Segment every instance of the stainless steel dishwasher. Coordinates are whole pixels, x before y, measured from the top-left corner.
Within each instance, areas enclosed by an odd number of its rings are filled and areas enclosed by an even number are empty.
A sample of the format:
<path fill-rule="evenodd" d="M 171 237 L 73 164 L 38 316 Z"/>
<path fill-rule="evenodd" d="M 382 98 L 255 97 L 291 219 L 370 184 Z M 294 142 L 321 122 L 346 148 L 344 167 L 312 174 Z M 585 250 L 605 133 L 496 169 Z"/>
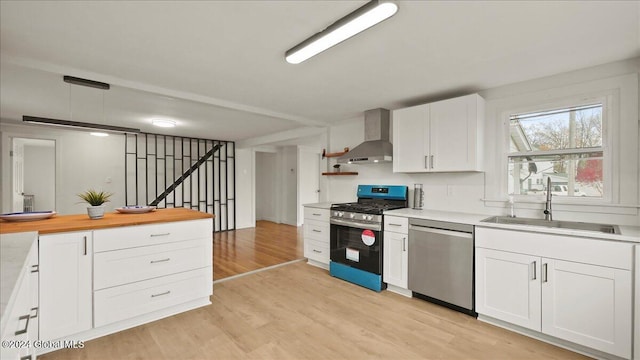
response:
<path fill-rule="evenodd" d="M 409 236 L 408 286 L 415 296 L 477 317 L 474 305 L 474 249 L 473 226 L 464 224 L 420 219 L 410 219 Z"/>

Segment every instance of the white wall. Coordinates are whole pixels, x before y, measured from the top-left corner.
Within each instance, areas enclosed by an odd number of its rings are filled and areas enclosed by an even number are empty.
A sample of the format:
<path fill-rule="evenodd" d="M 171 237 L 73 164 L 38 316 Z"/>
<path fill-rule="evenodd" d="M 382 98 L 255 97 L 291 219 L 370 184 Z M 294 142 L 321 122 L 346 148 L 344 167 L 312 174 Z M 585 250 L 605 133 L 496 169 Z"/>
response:
<path fill-rule="evenodd" d="M 10 212 L 10 169 L 11 163 L 9 157 L 10 137 L 49 139 L 56 141 L 55 155 L 56 163 L 56 212 L 63 214 L 77 214 L 86 213 L 86 204 L 82 203 L 77 194 L 90 188 L 114 193 L 110 202 L 106 204 L 106 211 L 112 211 L 116 207 L 124 205 L 124 135 L 113 135 L 102 138 L 90 136 L 88 132 L 56 129 L 47 127 L 30 126 L 18 124 L 2 123 L 0 129 L 2 152 L 1 176 L 2 182 L 2 212 Z"/>
<path fill-rule="evenodd" d="M 254 190 L 254 152 L 250 149 L 236 149 L 235 156 L 236 182 L 236 229 L 255 227 L 255 216 L 254 209 L 255 205 Z"/>
<path fill-rule="evenodd" d="M 290 225 L 297 226 L 297 150 L 297 146 L 287 146 L 282 148 L 280 152 L 281 160 L 280 172 L 281 176 L 280 182 L 281 186 L 281 192 L 282 204 L 280 216 L 281 222 Z"/>
<path fill-rule="evenodd" d="M 34 195 L 34 211 L 40 211 L 55 210 L 55 146 L 34 146 L 24 145 L 24 193 Z"/>
<path fill-rule="evenodd" d="M 275 222 L 279 222 L 278 214 L 276 208 L 278 191 L 277 172 L 277 153 L 265 152 L 255 152 L 255 178 L 256 220 L 265 220 Z"/>

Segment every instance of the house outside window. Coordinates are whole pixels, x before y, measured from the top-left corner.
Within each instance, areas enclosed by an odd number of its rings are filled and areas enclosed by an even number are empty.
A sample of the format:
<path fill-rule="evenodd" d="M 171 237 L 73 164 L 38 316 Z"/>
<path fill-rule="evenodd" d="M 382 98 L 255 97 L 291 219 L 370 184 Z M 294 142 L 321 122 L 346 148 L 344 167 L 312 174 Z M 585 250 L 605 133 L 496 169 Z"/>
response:
<path fill-rule="evenodd" d="M 606 138 L 603 134 L 606 127 L 606 120 L 604 115 L 603 102 L 599 102 L 550 110 L 513 114 L 509 118 L 509 130 L 510 146 L 508 154 L 508 193 L 514 195 L 545 195 L 547 179 L 551 179 L 551 193 L 556 196 L 603 199 L 607 185 L 603 173 L 604 163 L 608 158 L 606 152 Z"/>

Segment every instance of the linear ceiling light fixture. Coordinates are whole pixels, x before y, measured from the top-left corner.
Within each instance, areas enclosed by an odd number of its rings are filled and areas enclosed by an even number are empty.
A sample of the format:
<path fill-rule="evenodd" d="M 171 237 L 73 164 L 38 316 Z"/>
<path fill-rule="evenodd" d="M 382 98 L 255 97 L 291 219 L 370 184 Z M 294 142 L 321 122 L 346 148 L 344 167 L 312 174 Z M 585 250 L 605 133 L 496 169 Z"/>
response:
<path fill-rule="evenodd" d="M 29 116 L 23 115 L 23 122 L 38 124 L 52 125 L 56 126 L 78 128 L 98 130 L 125 133 L 139 133 L 142 131 L 140 129 L 124 127 L 109 125 L 80 122 L 73 121 L 39 117 Z"/>
<path fill-rule="evenodd" d="M 110 84 L 81 78 L 70 76 L 64 75 L 63 78 L 64 82 L 70 83 L 71 84 L 90 87 L 105 90 L 109 90 L 110 88 Z"/>
<path fill-rule="evenodd" d="M 285 57 L 286 61 L 292 64 L 298 64 L 371 27 L 394 15 L 398 11 L 398 6 L 392 2 L 381 0 L 372 0 L 363 6 L 335 22 L 322 31 L 314 35 L 287 51 L 286 50 Z"/>

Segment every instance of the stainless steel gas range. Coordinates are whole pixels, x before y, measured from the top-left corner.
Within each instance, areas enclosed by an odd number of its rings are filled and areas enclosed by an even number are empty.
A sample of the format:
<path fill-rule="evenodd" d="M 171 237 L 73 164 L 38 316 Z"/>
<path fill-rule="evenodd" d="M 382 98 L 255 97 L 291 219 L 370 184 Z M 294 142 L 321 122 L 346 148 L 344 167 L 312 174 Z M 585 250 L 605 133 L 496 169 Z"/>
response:
<path fill-rule="evenodd" d="M 335 204 L 331 205 L 330 226 L 330 275 L 343 279 L 376 291 L 380 291 L 385 288 L 382 280 L 383 240 L 383 211 L 407 207 L 408 203 L 408 190 L 406 186 L 394 185 L 359 185 L 357 191 L 358 201 L 351 203 Z"/>

